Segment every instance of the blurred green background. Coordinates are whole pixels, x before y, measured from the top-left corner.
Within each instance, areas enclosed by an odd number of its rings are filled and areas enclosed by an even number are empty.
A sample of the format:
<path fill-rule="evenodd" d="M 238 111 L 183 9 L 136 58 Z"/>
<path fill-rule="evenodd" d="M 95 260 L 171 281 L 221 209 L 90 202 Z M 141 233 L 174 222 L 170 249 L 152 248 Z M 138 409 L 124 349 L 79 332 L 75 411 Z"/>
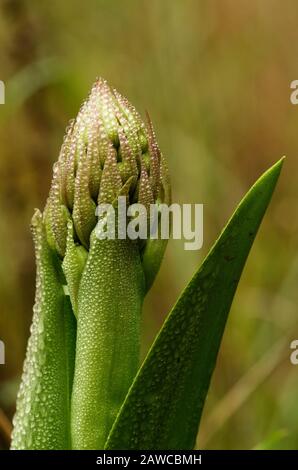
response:
<path fill-rule="evenodd" d="M 182 241 L 170 241 L 165 260 L 157 280 L 146 300 L 143 327 L 143 355 L 147 350 L 169 309 L 220 231 L 241 197 L 261 172 L 283 155 L 287 155 L 281 179 L 249 259 L 232 308 L 204 413 L 197 446 L 213 449 L 258 448 L 298 448 L 298 368 L 290 364 L 290 342 L 298 337 L 298 237 L 297 199 L 298 109 L 290 103 L 290 82 L 298 78 L 298 8 L 296 0 L 237 0 L 112 0 L 32 1 L 0 0 L 0 79 L 6 83 L 6 104 L 0 106 L 0 336 L 6 347 L 6 364 L 0 366 L 0 449 L 8 446 L 9 421 L 13 414 L 32 313 L 34 297 L 35 268 L 29 224 L 34 207 L 44 207 L 51 179 L 52 165 L 57 158 L 67 121 L 75 116 L 96 77 L 103 76 L 143 112 L 148 109 L 154 122 L 161 148 L 167 157 L 171 171 L 174 201 L 181 203 L 204 203 L 204 247 L 200 252 L 184 251 Z"/>

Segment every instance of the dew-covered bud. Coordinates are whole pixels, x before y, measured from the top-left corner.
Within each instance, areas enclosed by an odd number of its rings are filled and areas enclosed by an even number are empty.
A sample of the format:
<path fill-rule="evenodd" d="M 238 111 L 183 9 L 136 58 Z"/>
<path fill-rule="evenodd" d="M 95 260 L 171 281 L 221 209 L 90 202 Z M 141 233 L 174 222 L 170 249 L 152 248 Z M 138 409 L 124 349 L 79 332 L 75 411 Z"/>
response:
<path fill-rule="evenodd" d="M 72 222 L 74 242 L 88 250 L 90 246 L 90 236 L 97 223 L 96 212 L 97 205 L 102 203 L 117 204 L 118 196 L 126 196 L 128 204 L 141 203 L 147 208 L 152 204 L 158 202 L 170 203 L 170 189 L 167 168 L 158 146 L 151 121 L 147 113 L 145 124 L 132 105 L 114 89 L 110 88 L 105 80 L 99 78 L 93 86 L 89 96 L 82 106 L 77 117 L 68 127 L 60 153 L 58 161 L 54 166 L 52 183 L 49 196 L 44 213 L 44 218 L 47 229 L 48 241 L 62 259 L 65 255 L 70 222 Z"/>
<path fill-rule="evenodd" d="M 147 222 L 153 204 L 170 203 L 170 188 L 167 167 L 159 149 L 149 115 L 144 123 L 132 105 L 115 90 L 111 89 L 105 80 L 99 79 L 94 85 L 89 96 L 67 129 L 58 160 L 54 165 L 52 182 L 44 213 L 37 212 L 32 221 L 37 245 L 36 257 L 38 271 L 36 289 L 36 305 L 19 400 L 12 448 L 40 449 L 44 448 L 103 449 L 112 426 L 139 367 L 140 328 L 143 299 L 160 266 L 167 240 L 147 236 L 147 224 L 144 238 L 129 236 L 129 226 L 140 225 L 133 209 L 135 203 L 145 211 L 142 220 Z M 104 204 L 114 212 L 117 237 L 102 237 L 98 229 L 102 221 L 107 226 L 108 215 L 99 215 Z M 121 210 L 123 201 L 126 208 L 123 237 Z M 52 414 L 58 410 L 60 419 L 52 420 Z M 46 406 L 40 405 L 43 394 L 47 401 Z M 160 229 L 157 216 L 155 233 Z"/>

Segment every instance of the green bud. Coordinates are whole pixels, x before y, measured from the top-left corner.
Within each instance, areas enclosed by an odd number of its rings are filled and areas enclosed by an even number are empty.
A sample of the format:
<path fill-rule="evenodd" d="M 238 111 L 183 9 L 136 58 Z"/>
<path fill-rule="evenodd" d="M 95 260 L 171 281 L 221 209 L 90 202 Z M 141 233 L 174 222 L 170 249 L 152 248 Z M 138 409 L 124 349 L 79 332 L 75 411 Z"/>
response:
<path fill-rule="evenodd" d="M 115 90 L 110 88 L 105 80 L 99 78 L 93 86 L 89 96 L 82 106 L 76 119 L 68 127 L 58 160 L 54 167 L 52 184 L 44 215 L 46 223 L 49 242 L 62 258 L 65 256 L 69 220 L 73 221 L 75 242 L 90 250 L 90 235 L 96 224 L 95 210 L 98 203 L 113 203 L 122 194 L 127 195 L 128 204 L 136 202 L 148 205 L 157 202 L 166 202 L 166 195 L 169 195 L 169 185 L 167 168 L 161 155 L 149 115 L 145 124 L 133 106 Z"/>
<path fill-rule="evenodd" d="M 33 320 L 34 329 L 30 340 L 15 422 L 13 448 L 55 448 L 92 449 L 103 448 L 111 428 L 139 366 L 141 312 L 143 300 L 159 269 L 167 241 L 158 239 L 134 240 L 129 238 L 101 239 L 95 230 L 97 225 L 96 206 L 102 203 L 112 204 L 118 215 L 117 204 L 118 196 L 125 196 L 128 206 L 137 202 L 148 208 L 153 203 L 170 203 L 170 187 L 167 166 L 158 146 L 152 124 L 147 114 L 146 125 L 130 103 L 100 78 L 95 83 L 87 100 L 67 129 L 58 160 L 54 166 L 52 184 L 44 212 L 38 216 L 38 225 L 43 249 L 37 252 L 38 283 L 36 288 L 38 310 Z M 38 391 L 41 387 L 48 401 L 46 407 L 41 403 Z M 36 343 L 47 343 L 50 354 L 45 355 L 42 348 L 37 348 Z M 59 410 L 58 422 L 50 425 L 53 410 Z M 25 420 L 28 401 L 32 405 Z M 42 320 L 45 329 L 37 328 Z M 52 354 L 53 347 L 57 354 Z"/>

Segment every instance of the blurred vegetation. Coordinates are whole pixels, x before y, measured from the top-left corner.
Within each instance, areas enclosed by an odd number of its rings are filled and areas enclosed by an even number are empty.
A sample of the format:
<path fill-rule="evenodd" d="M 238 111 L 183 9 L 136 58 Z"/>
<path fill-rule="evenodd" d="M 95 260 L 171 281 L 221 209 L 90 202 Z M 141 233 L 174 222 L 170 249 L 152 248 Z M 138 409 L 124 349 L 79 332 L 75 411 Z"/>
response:
<path fill-rule="evenodd" d="M 298 338 L 298 270 L 297 165 L 298 139 L 297 135 L 298 109 L 290 103 L 290 82 L 298 77 L 297 56 L 298 52 L 297 33 L 298 9 L 295 0 L 237 0 L 183 0 L 109 0 L 70 1 L 0 0 L 0 79 L 6 83 L 6 104 L 0 106 L 0 244 L 2 248 L 0 268 L 0 337 L 6 344 L 6 365 L 0 367 L 0 449 L 7 447 L 8 418 L 12 417 L 31 319 L 34 296 L 35 269 L 29 224 L 34 207 L 43 208 L 48 191 L 53 164 L 57 157 L 67 121 L 75 115 L 96 76 L 103 76 L 122 92 L 140 111 L 148 109 L 155 125 L 161 147 L 170 162 L 174 200 L 181 203 L 204 203 L 204 248 L 199 252 L 184 252 L 182 241 L 170 241 L 165 260 L 157 280 L 146 301 L 143 325 L 143 354 L 147 350 L 169 309 L 218 234 L 240 198 L 262 171 L 284 154 L 287 158 L 277 190 L 251 254 L 234 302 L 203 418 L 198 444 L 207 448 L 297 448 L 298 444 L 298 370 L 289 361 L 291 339 Z"/>

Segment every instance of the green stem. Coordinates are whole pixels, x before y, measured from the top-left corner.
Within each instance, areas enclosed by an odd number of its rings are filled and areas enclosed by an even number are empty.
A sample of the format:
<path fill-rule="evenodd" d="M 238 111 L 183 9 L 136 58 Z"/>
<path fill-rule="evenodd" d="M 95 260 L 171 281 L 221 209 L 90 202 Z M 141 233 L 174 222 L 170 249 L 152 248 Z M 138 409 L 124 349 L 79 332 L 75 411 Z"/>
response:
<path fill-rule="evenodd" d="M 100 240 L 92 233 L 90 250 L 81 281 L 78 296 L 78 322 L 75 369 L 71 411 L 72 449 L 103 449 L 107 437 L 121 405 L 125 397 L 139 366 L 139 353 L 141 310 L 144 294 L 144 276 L 137 244 L 130 240 Z"/>

